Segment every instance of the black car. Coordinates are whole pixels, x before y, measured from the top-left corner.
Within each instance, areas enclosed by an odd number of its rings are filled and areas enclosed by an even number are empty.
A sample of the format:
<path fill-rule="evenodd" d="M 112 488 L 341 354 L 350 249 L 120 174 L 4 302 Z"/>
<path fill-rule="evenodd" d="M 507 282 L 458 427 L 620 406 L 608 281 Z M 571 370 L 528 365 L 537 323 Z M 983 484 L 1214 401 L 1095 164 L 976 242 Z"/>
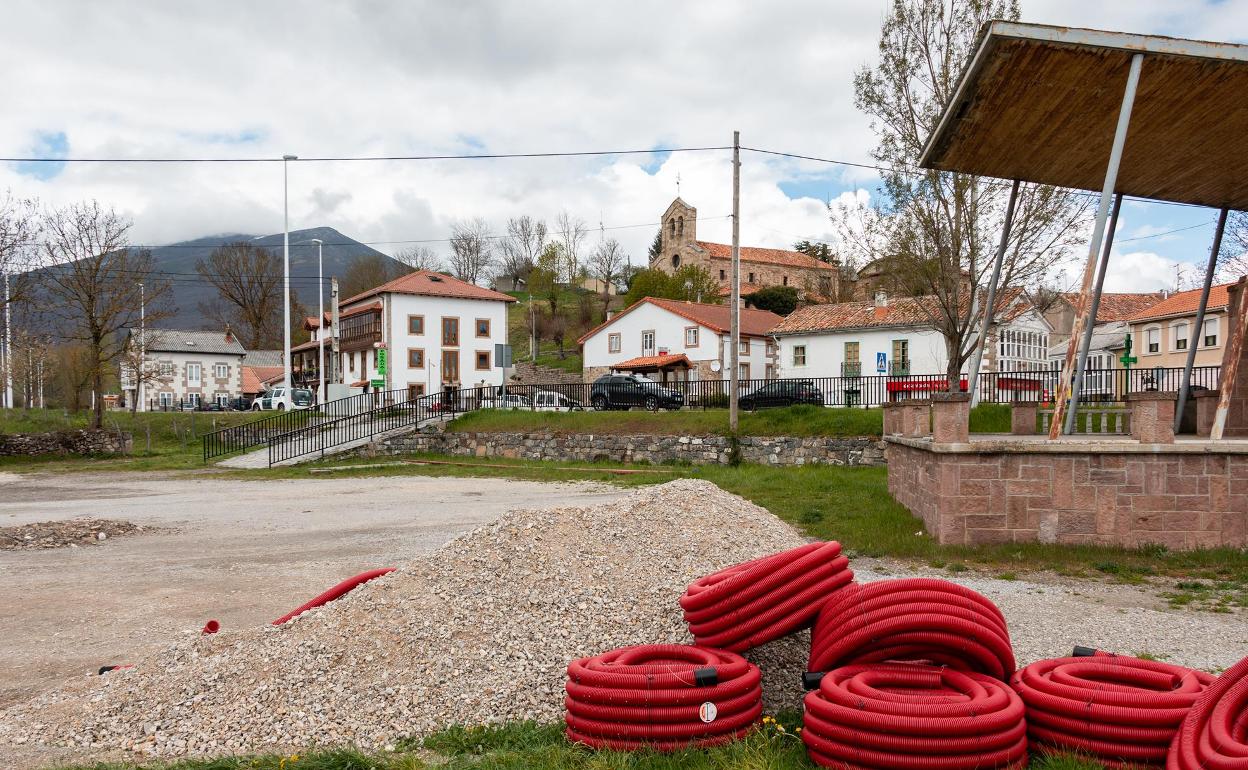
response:
<path fill-rule="evenodd" d="M 235 411 L 250 411 L 253 399 L 245 396 L 233 398 L 229 403 L 229 409 Z"/>
<path fill-rule="evenodd" d="M 798 404 L 809 404 L 822 406 L 824 402 L 823 392 L 808 380 L 779 380 L 765 385 L 751 392 L 741 396 L 738 403 L 742 410 L 751 411 L 759 408 L 792 406 Z"/>
<path fill-rule="evenodd" d="M 685 403 L 683 394 L 642 376 L 633 374 L 608 374 L 599 378 L 593 383 L 590 394 L 590 402 L 595 410 L 618 409 L 626 409 L 639 406 L 651 411 L 663 408 L 675 410 L 683 407 Z"/>

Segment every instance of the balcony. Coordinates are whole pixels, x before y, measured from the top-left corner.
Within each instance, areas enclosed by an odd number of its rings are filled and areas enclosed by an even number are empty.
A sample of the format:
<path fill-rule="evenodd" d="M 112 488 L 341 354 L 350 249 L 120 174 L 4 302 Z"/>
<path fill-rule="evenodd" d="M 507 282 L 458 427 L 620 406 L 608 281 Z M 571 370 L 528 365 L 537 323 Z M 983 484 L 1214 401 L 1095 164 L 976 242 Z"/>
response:
<path fill-rule="evenodd" d="M 349 352 L 371 348 L 382 341 L 382 318 L 380 308 L 344 317 L 340 321 L 340 330 L 339 339 L 340 351 Z"/>
<path fill-rule="evenodd" d="M 862 377 L 862 365 L 860 361 L 847 361 L 841 363 L 841 377 Z"/>
<path fill-rule="evenodd" d="M 908 359 L 903 359 L 901 360 L 895 360 L 889 363 L 889 372 L 890 376 L 906 376 L 910 375 L 910 363 Z"/>

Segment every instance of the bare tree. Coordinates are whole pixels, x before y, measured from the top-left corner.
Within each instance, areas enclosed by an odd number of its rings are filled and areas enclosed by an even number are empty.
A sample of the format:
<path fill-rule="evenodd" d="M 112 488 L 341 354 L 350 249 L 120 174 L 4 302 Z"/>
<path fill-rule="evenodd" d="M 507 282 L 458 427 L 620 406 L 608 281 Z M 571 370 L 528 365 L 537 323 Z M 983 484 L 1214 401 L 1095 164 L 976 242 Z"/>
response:
<path fill-rule="evenodd" d="M 424 245 L 414 245 L 395 254 L 394 259 L 408 267 L 413 271 L 429 271 L 438 272 L 444 269 L 444 260 L 434 250 Z"/>
<path fill-rule="evenodd" d="M 980 28 L 989 19 L 1018 19 L 1018 0 L 894 0 L 882 27 L 879 65 L 859 70 L 855 76 L 855 105 L 870 116 L 880 141 L 872 154 L 883 168 L 885 204 L 876 204 L 866 237 L 855 244 L 867 260 L 887 259 L 889 268 L 883 274 L 903 292 L 919 288 L 934 299 L 924 304 L 931 323 L 945 338 L 950 386 L 956 389 L 962 365 L 971 354 L 982 314 L 976 290 L 990 270 L 1004 219 L 1009 183 L 957 173 L 915 170 L 923 146 L 952 95 Z M 1002 285 L 1029 285 L 1043 280 L 1077 243 L 1089 213 L 1090 199 L 1074 191 L 1029 184 L 1021 188 L 1002 272 Z M 833 219 L 842 233 L 852 232 L 859 223 L 841 221 L 833 209 Z"/>
<path fill-rule="evenodd" d="M 282 344 L 282 310 L 283 265 L 279 257 L 270 250 L 250 242 L 238 241 L 215 248 L 207 259 L 196 261 L 196 272 L 217 289 L 218 301 L 200 304 L 200 311 L 220 329 L 228 325 L 238 333 L 245 348 L 254 350 Z"/>
<path fill-rule="evenodd" d="M 32 282 L 27 273 L 36 265 L 38 254 L 37 243 L 42 230 L 42 221 L 36 200 L 15 197 L 11 191 L 6 191 L 0 199 L 0 275 L 8 275 L 10 279 L 10 302 L 17 303 L 27 299 Z M 2 315 L 4 298 L 0 291 L 0 315 Z"/>
<path fill-rule="evenodd" d="M 1241 276 L 1248 275 L 1248 212 L 1234 212 L 1228 219 L 1224 240 L 1219 254 L 1218 263 L 1219 273 L 1222 279 L 1229 281 L 1237 280 Z"/>
<path fill-rule="evenodd" d="M 101 428 L 103 418 L 103 394 L 105 378 L 125 348 L 125 329 L 139 325 L 141 285 L 146 288 L 147 320 L 150 324 L 172 314 L 164 305 L 170 285 L 168 280 L 156 278 L 151 251 L 129 249 L 128 234 L 131 223 L 113 211 L 91 201 L 52 210 L 44 218 L 46 232 L 43 249 L 47 264 L 41 275 L 51 310 L 62 321 L 60 332 L 66 339 L 84 345 L 87 368 L 86 375 L 95 398 L 91 428 Z"/>
<path fill-rule="evenodd" d="M 575 283 L 581 272 L 581 251 L 588 234 L 588 230 L 584 221 L 564 210 L 558 215 L 555 221 L 555 230 L 558 241 L 562 247 L 564 262 L 560 270 L 561 275 L 560 279 L 570 285 Z"/>
<path fill-rule="evenodd" d="M 173 380 L 171 376 L 163 372 L 160 362 L 146 357 L 143 346 L 147 341 L 142 339 L 138 331 L 131 329 L 121 356 L 121 375 L 122 387 L 133 391 L 134 397 L 130 399 L 130 413 L 135 414 L 139 405 L 139 394 L 145 391 L 144 386 L 148 384 L 168 385 Z"/>
<path fill-rule="evenodd" d="M 591 254 L 587 265 L 591 276 L 602 283 L 602 291 L 604 310 L 609 306 L 611 299 L 610 289 L 620 280 L 629 261 L 628 257 L 618 240 L 611 238 L 600 243 Z"/>
<path fill-rule="evenodd" d="M 500 276 L 514 279 L 527 280 L 546 244 L 547 230 L 546 223 L 526 215 L 509 219 L 507 223 L 507 236 L 500 243 L 501 257 Z"/>
<path fill-rule="evenodd" d="M 452 226 L 450 268 L 455 277 L 471 283 L 476 283 L 487 278 L 495 264 L 494 245 L 490 238 L 488 223 L 482 218 L 478 217 L 471 220 L 456 221 Z"/>
<path fill-rule="evenodd" d="M 340 280 L 340 297 L 345 299 L 377 287 L 410 272 L 409 266 L 379 253 L 368 253 L 354 257 Z"/>

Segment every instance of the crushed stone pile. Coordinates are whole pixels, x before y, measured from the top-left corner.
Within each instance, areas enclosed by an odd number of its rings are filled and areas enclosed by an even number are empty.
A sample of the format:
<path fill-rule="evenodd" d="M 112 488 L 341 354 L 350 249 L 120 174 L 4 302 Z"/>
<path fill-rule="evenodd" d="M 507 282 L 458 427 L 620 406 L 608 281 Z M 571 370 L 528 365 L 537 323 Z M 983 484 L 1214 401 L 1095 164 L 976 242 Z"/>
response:
<path fill-rule="evenodd" d="M 690 581 L 735 563 L 801 545 L 804 537 L 768 512 L 707 482 L 686 479 L 640 490 L 616 501 L 595 507 L 513 511 L 417 560 L 285 625 L 223 632 L 214 636 L 189 638 L 129 669 L 79 679 L 0 713 L 0 745 L 51 746 L 133 751 L 142 756 L 171 756 L 278 750 L 347 743 L 377 749 L 454 724 L 480 724 L 529 719 L 551 722 L 562 719 L 565 667 L 573 659 L 624 646 L 647 643 L 691 643 L 678 601 Z M 754 650 L 746 656 L 763 668 L 765 704 L 771 709 L 798 704 L 810 637 L 804 632 Z M 309 597 L 325 587 L 309 585 Z"/>
<path fill-rule="evenodd" d="M 0 528 L 0 550 L 29 550 L 96 545 L 104 542 L 113 537 L 142 533 L 156 528 L 146 528 L 127 521 L 84 517 L 66 520 L 34 523 Z"/>

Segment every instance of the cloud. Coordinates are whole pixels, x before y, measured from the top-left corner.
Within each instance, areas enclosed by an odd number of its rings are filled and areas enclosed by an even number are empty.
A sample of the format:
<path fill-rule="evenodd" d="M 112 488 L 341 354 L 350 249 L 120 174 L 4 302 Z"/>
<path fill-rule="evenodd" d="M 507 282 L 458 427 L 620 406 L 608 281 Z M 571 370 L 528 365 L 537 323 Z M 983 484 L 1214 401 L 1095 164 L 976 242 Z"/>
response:
<path fill-rule="evenodd" d="M 35 131 L 35 138 L 29 149 L 27 157 L 38 158 L 64 158 L 68 156 L 69 143 L 66 134 L 62 131 L 41 131 Z M 38 180 L 45 181 L 55 178 L 64 170 L 66 164 L 62 162 L 19 162 L 14 164 L 15 171 L 19 174 L 31 177 Z"/>

